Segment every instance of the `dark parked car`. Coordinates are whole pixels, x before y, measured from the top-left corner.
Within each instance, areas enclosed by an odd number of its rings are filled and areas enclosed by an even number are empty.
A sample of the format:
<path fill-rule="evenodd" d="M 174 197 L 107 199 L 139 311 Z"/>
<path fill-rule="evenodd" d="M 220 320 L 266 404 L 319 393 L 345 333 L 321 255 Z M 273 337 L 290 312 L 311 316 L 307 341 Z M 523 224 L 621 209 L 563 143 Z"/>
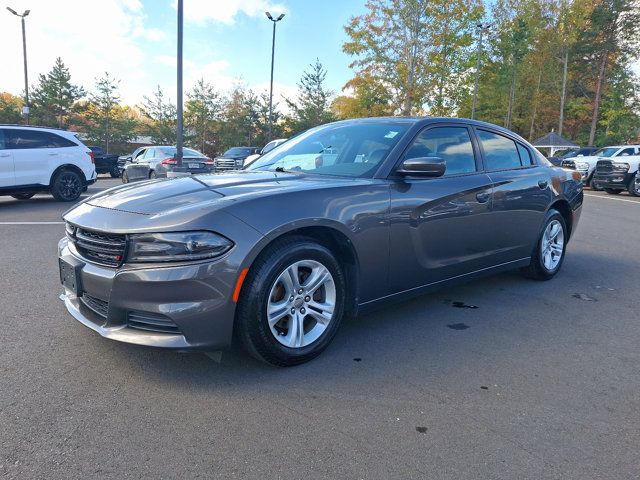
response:
<path fill-rule="evenodd" d="M 229 346 L 234 332 L 250 354 L 273 365 L 295 365 L 312 359 L 328 346 L 345 316 L 386 303 L 412 297 L 440 287 L 517 267 L 533 279 L 549 280 L 561 269 L 568 242 L 579 221 L 584 190 L 578 173 L 551 166 L 529 143 L 506 129 L 473 120 L 436 118 L 378 118 L 338 122 L 308 130 L 260 158 L 247 170 L 125 185 L 90 197 L 65 214 L 67 236 L 59 242 L 59 258 L 66 308 L 75 318 L 104 337 L 130 343 L 178 349 L 215 350 Z"/>
<path fill-rule="evenodd" d="M 109 173 L 112 178 L 118 178 L 120 175 L 120 170 L 118 167 L 118 155 L 110 154 L 105 153 L 101 147 L 97 146 L 91 146 L 87 147 L 92 151 L 96 171 L 98 174 L 105 173 Z"/>
<path fill-rule="evenodd" d="M 260 149 L 256 147 L 233 147 L 228 150 L 221 156 L 214 158 L 216 172 L 242 169 L 246 158 L 252 155 L 259 153 Z"/>
<path fill-rule="evenodd" d="M 559 156 L 549 157 L 548 160 L 555 166 L 561 166 L 564 160 L 574 159 L 577 157 L 588 156 L 593 155 L 593 153 L 599 149 L 596 147 L 584 147 L 582 148 L 573 150 L 569 150 L 563 154 Z"/>
<path fill-rule="evenodd" d="M 148 147 L 149 146 L 142 146 L 144 147 L 139 147 L 130 154 L 128 155 L 123 155 L 118 158 L 118 166 L 121 176 L 127 164 L 135 161 L 138 157 L 142 156 Z"/>

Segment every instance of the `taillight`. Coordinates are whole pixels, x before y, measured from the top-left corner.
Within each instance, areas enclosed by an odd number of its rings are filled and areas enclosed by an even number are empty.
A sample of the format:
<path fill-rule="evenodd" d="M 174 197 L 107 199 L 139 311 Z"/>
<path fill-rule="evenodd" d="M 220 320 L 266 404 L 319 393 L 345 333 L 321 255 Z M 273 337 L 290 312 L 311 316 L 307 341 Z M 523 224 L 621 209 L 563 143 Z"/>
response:
<path fill-rule="evenodd" d="M 214 161 L 212 159 L 208 158 L 207 158 L 204 163 L 207 165 L 214 165 Z"/>
<path fill-rule="evenodd" d="M 87 152 L 90 157 L 92 163 L 95 164 L 95 153 L 92 151 L 88 151 L 90 152 Z"/>
<path fill-rule="evenodd" d="M 175 165 L 177 164 L 177 160 L 176 160 L 172 157 L 164 159 L 160 163 L 163 165 Z"/>

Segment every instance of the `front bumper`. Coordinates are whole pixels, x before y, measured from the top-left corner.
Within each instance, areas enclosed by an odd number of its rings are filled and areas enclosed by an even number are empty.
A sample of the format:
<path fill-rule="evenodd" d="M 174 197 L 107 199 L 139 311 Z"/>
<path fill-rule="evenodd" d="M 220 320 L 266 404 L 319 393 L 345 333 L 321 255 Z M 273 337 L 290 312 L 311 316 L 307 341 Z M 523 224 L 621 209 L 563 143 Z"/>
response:
<path fill-rule="evenodd" d="M 626 189 L 629 184 L 633 179 L 634 173 L 628 173 L 622 172 L 600 173 L 596 172 L 594 175 L 594 183 L 598 185 L 600 188 L 613 189 L 618 189 L 622 190 Z"/>
<path fill-rule="evenodd" d="M 60 297 L 68 311 L 73 317 L 105 338 L 133 344 L 178 349 L 218 350 L 228 347 L 231 343 L 235 305 L 231 299 L 234 286 L 235 270 L 230 269 L 224 256 L 213 261 L 169 266 L 156 264 L 139 268 L 124 267 L 118 268 L 103 267 L 84 261 L 67 239 L 63 238 L 58 245 L 59 257 L 71 256 L 80 262 L 80 291 L 78 295 L 66 288 Z M 133 315 L 141 315 L 174 325 L 171 332 L 157 332 L 140 329 L 140 325 L 132 321 Z M 104 308 L 90 308 L 97 302 Z"/>

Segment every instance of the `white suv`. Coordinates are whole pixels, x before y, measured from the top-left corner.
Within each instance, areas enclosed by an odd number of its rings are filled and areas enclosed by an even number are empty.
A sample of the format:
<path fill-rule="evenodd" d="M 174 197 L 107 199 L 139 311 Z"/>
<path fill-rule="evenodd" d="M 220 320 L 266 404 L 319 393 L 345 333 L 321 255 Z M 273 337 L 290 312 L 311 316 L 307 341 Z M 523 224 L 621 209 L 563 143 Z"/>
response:
<path fill-rule="evenodd" d="M 0 195 L 10 195 L 17 199 L 25 200 L 42 191 L 49 191 L 58 201 L 76 201 L 86 189 L 88 185 L 94 183 L 97 177 L 92 152 L 76 136 L 73 132 L 47 128 L 0 124 Z"/>
<path fill-rule="evenodd" d="M 596 181 L 594 175 L 598 161 L 610 159 L 615 161 L 618 160 L 623 161 L 629 158 L 637 157 L 639 153 L 637 146 L 631 145 L 624 145 L 622 146 L 611 146 L 602 148 L 588 156 L 577 157 L 567 160 L 562 161 L 561 166 L 567 168 L 574 169 L 580 172 L 584 184 L 596 190 L 603 190 L 602 186 Z"/>

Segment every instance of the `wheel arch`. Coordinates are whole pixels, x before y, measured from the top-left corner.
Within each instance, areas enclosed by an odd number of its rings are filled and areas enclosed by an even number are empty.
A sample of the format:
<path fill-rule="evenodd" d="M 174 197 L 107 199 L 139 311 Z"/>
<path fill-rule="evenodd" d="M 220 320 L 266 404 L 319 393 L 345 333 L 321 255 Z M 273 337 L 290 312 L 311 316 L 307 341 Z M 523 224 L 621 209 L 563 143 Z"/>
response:
<path fill-rule="evenodd" d="M 292 236 L 302 236 L 315 241 L 329 250 L 336 258 L 342 267 L 346 278 L 347 288 L 347 304 L 344 309 L 348 315 L 355 315 L 357 311 L 359 286 L 359 259 L 353 243 L 346 233 L 342 231 L 343 225 L 317 225 L 317 222 L 298 222 L 294 225 L 280 228 L 264 237 L 247 257 L 247 265 L 249 269 L 260 255 L 270 246 L 277 242 Z"/>
<path fill-rule="evenodd" d="M 569 240 L 571 238 L 573 230 L 573 213 L 571 207 L 569 203 L 566 199 L 562 198 L 558 198 L 550 205 L 547 211 L 554 209 L 558 211 L 562 216 L 564 220 L 567 227 Z"/>
<path fill-rule="evenodd" d="M 49 184 L 50 189 L 56 176 L 65 171 L 73 171 L 79 175 L 82 181 L 86 186 L 87 180 L 84 173 L 80 168 L 75 165 L 71 164 L 64 164 L 59 166 L 55 169 L 50 177 Z"/>

